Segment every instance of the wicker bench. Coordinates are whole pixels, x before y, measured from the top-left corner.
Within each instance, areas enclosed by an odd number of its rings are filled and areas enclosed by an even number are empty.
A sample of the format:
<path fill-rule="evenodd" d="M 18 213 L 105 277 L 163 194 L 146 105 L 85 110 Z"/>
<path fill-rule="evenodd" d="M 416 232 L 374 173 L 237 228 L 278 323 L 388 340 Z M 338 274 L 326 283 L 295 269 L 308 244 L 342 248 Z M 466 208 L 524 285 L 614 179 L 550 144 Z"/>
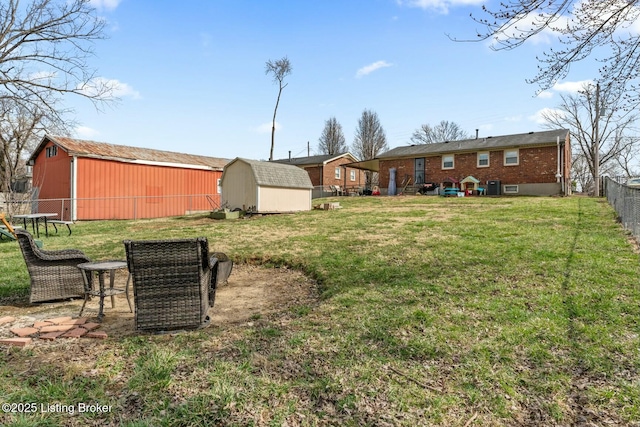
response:
<path fill-rule="evenodd" d="M 83 275 L 77 264 L 91 261 L 82 251 L 74 249 L 59 250 L 53 251 L 40 249 L 29 232 L 21 229 L 15 229 L 16 234 L 31 280 L 30 303 L 64 299 L 69 298 L 83 298 L 85 294 L 85 284 Z M 91 279 L 88 284 L 91 286 Z"/>

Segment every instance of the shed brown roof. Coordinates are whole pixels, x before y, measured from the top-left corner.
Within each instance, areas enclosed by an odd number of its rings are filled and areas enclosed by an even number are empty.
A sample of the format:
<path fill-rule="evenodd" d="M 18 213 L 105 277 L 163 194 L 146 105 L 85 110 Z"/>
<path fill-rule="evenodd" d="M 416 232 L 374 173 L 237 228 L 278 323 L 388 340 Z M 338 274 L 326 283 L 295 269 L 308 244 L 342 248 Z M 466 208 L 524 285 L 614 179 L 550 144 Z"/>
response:
<path fill-rule="evenodd" d="M 103 158 L 109 160 L 132 162 L 141 161 L 162 163 L 166 164 L 203 167 L 221 171 L 230 160 L 226 159 L 145 148 L 111 144 L 87 140 L 76 139 L 67 137 L 46 135 L 31 156 L 29 160 L 31 163 L 37 157 L 39 153 L 46 145 L 50 141 L 65 150 L 69 155 L 83 157 Z"/>

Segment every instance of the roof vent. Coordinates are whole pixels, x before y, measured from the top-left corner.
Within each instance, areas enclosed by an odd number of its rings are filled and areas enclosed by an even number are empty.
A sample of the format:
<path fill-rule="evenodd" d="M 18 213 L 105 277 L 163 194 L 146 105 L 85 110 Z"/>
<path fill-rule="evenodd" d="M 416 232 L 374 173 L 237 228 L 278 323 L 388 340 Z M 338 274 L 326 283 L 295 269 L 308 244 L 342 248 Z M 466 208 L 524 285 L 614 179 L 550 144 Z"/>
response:
<path fill-rule="evenodd" d="M 532 131 L 530 132 L 529 133 L 529 134 L 533 134 L 535 132 Z"/>

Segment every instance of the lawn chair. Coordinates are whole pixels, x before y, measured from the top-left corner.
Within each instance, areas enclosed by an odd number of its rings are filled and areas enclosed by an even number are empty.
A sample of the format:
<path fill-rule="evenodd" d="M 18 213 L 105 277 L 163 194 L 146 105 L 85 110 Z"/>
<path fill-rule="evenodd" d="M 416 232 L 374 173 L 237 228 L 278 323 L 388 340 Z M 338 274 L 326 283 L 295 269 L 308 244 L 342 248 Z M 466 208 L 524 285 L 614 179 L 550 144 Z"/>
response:
<path fill-rule="evenodd" d="M 208 311 L 215 301 L 215 278 L 212 285 L 212 270 L 217 267 L 217 258 L 208 256 L 208 239 L 202 237 L 193 239 L 137 241 L 124 240 L 128 267 L 133 281 L 135 308 L 135 330 L 156 332 L 183 329 L 193 329 L 205 326 L 209 323 Z"/>
<path fill-rule="evenodd" d="M 31 279 L 30 303 L 58 300 L 70 298 L 85 298 L 85 284 L 82 272 L 77 266 L 78 264 L 91 261 L 82 251 L 74 249 L 57 250 L 53 251 L 40 249 L 29 232 L 21 229 L 14 229 Z M 92 286 L 91 279 L 88 286 Z"/>
<path fill-rule="evenodd" d="M 344 192 L 339 185 L 331 185 L 330 187 L 333 194 L 333 195 L 337 196 L 341 196 L 344 195 Z"/>

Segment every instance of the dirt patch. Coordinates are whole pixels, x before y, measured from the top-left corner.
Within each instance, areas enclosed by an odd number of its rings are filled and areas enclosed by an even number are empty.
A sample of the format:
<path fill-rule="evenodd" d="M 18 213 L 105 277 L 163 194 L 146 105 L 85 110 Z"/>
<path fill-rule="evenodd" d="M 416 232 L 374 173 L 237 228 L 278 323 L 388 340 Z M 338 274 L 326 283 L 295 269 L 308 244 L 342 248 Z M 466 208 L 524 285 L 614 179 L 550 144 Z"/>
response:
<path fill-rule="evenodd" d="M 300 272 L 285 268 L 270 268 L 248 265 L 235 265 L 228 282 L 217 290 L 215 305 L 209 312 L 211 319 L 211 327 L 221 327 L 248 322 L 259 317 L 285 311 L 293 306 L 315 303 L 318 294 L 316 283 Z M 11 316 L 17 319 L 12 323 L 0 325 L 0 337 L 14 337 L 9 329 L 15 327 L 24 327 L 32 325 L 35 321 L 64 316 L 78 317 L 83 302 L 82 298 L 67 301 L 24 306 L 0 306 L 0 316 Z M 125 294 L 115 296 L 115 308 L 111 307 L 110 297 L 105 298 L 104 318 L 100 329 L 113 338 L 139 334 L 134 329 L 134 315 L 129 310 Z M 98 313 L 99 300 L 96 296 L 86 306 L 82 315 L 94 320 Z M 125 288 L 127 273 L 121 273 L 116 276 L 115 287 Z M 33 345 L 42 345 L 49 344 L 36 339 Z M 133 291 L 130 289 L 130 301 L 134 304 Z"/>

